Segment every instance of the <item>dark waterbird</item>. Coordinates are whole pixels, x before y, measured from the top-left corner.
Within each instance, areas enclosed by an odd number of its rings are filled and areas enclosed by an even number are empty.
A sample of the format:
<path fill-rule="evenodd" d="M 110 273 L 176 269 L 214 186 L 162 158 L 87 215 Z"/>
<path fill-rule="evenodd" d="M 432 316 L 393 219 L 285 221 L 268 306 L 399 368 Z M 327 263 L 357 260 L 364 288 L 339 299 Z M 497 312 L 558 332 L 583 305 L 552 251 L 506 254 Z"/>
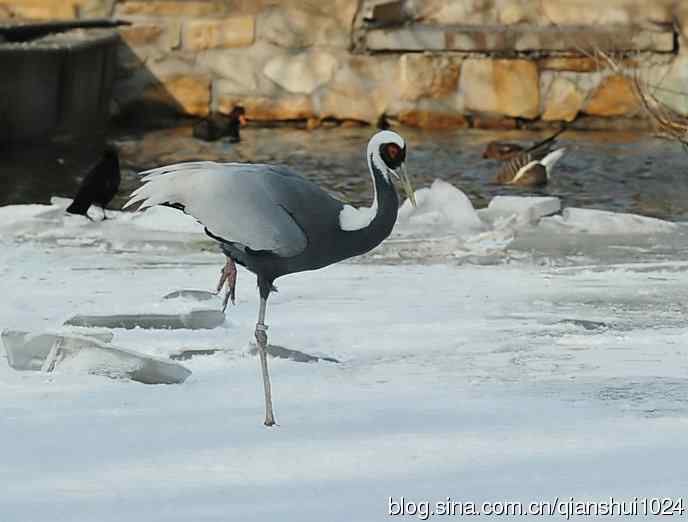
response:
<path fill-rule="evenodd" d="M 566 129 L 561 129 L 553 135 L 541 141 L 535 143 L 530 147 L 521 151 L 513 150 L 510 155 L 503 157 L 504 161 L 497 171 L 496 182 L 502 184 L 525 186 L 541 186 L 546 185 L 556 162 L 562 157 L 566 150 L 565 148 L 556 148 L 557 143 L 556 138 Z M 489 146 L 484 155 L 489 150 Z"/>
<path fill-rule="evenodd" d="M 409 199 L 415 206 L 414 192 L 405 168 L 406 146 L 402 137 L 392 131 L 380 131 L 368 143 L 366 157 L 374 189 L 374 198 L 370 208 L 355 208 L 335 199 L 317 185 L 283 166 L 257 164 L 194 162 L 171 165 L 144 172 L 143 185 L 134 192 L 125 207 L 141 201 L 140 209 L 158 205 L 167 205 L 184 211 L 205 226 L 206 234 L 218 242 L 227 259 L 218 288 L 228 285 L 224 303 L 233 298 L 236 282 L 236 262 L 256 274 L 260 298 L 259 314 L 255 332 L 263 379 L 266 413 L 265 426 L 275 425 L 266 354 L 267 343 L 266 304 L 275 280 L 286 274 L 317 269 L 369 251 L 383 241 L 391 232 L 397 217 L 399 201 L 392 179 L 398 180 Z"/>
<path fill-rule="evenodd" d="M 103 208 L 103 219 L 106 219 L 105 209 L 116 194 L 119 188 L 121 180 L 120 166 L 117 149 L 113 147 L 107 147 L 104 152 L 102 157 L 95 166 L 91 169 L 83 180 L 72 202 L 66 211 L 73 214 L 78 214 L 88 217 L 87 212 L 93 203 Z"/>
<path fill-rule="evenodd" d="M 240 126 L 246 124 L 245 109 L 241 106 L 235 106 L 228 116 L 220 113 L 213 113 L 207 118 L 196 123 L 193 128 L 193 136 L 204 141 L 215 141 L 225 137 L 229 138 L 228 142 L 235 143 L 240 142 Z"/>
<path fill-rule="evenodd" d="M 556 144 L 556 139 L 567 129 L 563 127 L 555 133 L 544 140 L 538 141 L 529 146 L 526 146 L 516 143 L 500 141 L 492 141 L 488 143 L 482 155 L 486 159 L 493 159 L 501 161 L 508 161 L 524 154 L 535 154 L 542 153 L 543 156 L 552 151 Z"/>

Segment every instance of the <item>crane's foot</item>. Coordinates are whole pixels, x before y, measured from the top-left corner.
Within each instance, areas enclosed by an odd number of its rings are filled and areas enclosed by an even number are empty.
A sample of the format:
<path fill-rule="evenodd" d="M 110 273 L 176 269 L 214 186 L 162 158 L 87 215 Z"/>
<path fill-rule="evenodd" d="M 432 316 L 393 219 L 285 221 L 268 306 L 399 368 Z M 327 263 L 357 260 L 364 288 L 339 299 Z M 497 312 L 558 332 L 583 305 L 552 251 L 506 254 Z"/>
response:
<path fill-rule="evenodd" d="M 226 284 L 227 289 L 224 296 L 222 306 L 222 311 L 225 311 L 228 303 L 231 299 L 232 304 L 235 305 L 235 296 L 237 276 L 237 270 L 236 265 L 230 257 L 228 257 L 225 265 L 221 270 L 221 276 L 216 289 L 216 293 L 219 293 Z"/>

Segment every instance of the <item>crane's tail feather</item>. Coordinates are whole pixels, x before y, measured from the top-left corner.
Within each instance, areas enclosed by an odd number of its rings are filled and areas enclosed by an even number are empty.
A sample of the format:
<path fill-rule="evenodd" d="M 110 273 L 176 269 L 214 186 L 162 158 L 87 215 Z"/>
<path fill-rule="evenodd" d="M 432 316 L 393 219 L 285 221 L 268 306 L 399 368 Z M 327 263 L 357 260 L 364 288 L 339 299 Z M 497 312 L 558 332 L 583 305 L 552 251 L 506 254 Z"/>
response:
<path fill-rule="evenodd" d="M 175 164 L 148 170 L 140 173 L 143 184 L 132 193 L 123 208 L 127 208 L 140 202 L 139 211 L 156 205 L 165 204 L 186 206 L 188 196 L 194 188 L 194 173 L 200 172 L 207 168 L 217 167 L 217 163 L 205 161 L 203 162 L 191 162 Z"/>

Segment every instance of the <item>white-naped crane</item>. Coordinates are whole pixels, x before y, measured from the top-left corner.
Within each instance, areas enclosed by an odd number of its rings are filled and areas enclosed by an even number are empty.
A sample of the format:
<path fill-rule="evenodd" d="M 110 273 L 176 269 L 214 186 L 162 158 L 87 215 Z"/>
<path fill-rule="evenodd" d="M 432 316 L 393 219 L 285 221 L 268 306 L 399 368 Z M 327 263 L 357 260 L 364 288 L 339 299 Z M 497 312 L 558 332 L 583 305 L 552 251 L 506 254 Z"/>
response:
<path fill-rule="evenodd" d="M 368 143 L 366 157 L 374 189 L 373 203 L 370 208 L 354 208 L 334 198 L 315 184 L 281 165 L 202 162 L 181 163 L 158 168 L 144 172 L 143 185 L 133 192 L 125 207 L 141 201 L 140 209 L 158 205 L 172 206 L 196 218 L 205 228 L 205 232 L 216 241 L 227 258 L 218 289 L 227 286 L 223 309 L 230 298 L 233 302 L 236 283 L 236 262 L 256 274 L 260 298 L 259 312 L 255 332 L 263 379 L 265 402 L 265 426 L 275 425 L 266 352 L 267 345 L 266 304 L 275 280 L 286 274 L 317 269 L 368 252 L 389 236 L 396 221 L 399 201 L 393 180 L 397 180 L 414 206 L 414 192 L 405 167 L 406 145 L 402 137 L 393 131 L 382 131 L 375 134 Z"/>

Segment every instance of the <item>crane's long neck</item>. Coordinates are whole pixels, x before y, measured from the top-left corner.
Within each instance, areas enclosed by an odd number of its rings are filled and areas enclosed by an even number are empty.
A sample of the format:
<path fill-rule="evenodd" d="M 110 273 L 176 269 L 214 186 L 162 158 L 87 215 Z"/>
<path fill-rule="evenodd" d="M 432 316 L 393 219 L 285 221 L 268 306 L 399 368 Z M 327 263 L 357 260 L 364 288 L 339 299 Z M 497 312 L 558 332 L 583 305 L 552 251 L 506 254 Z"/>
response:
<path fill-rule="evenodd" d="M 375 213 L 370 223 L 366 226 L 348 233 L 352 248 L 359 255 L 369 251 L 383 241 L 390 234 L 397 219 L 399 200 L 395 187 L 382 170 L 373 160 L 372 155 L 368 156 L 368 164 L 373 183 L 374 193 L 374 198 L 371 208 Z"/>

